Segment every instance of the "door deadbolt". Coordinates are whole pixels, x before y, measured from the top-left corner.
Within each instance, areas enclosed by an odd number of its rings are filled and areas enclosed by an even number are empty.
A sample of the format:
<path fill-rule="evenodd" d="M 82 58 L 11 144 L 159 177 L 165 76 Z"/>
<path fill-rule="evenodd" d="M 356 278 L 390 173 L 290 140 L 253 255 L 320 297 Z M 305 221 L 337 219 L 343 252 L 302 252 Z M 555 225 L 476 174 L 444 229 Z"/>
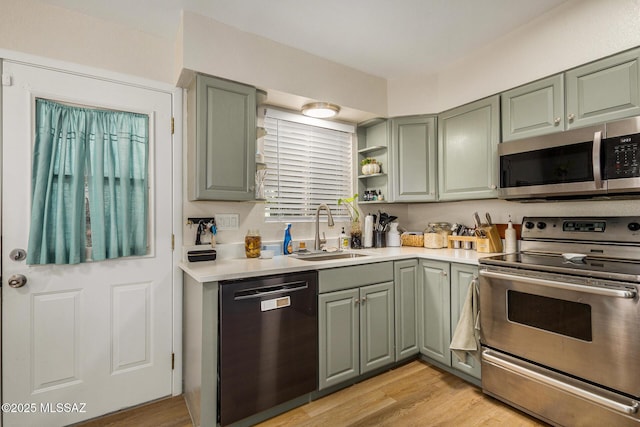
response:
<path fill-rule="evenodd" d="M 11 251 L 9 255 L 12 260 L 15 261 L 21 261 L 25 259 L 27 254 L 25 250 L 24 249 L 16 248 Z"/>
<path fill-rule="evenodd" d="M 8 280 L 8 285 L 13 288 L 18 288 L 22 287 L 27 283 L 27 279 L 24 275 L 20 274 L 15 274 L 11 276 L 10 276 Z"/>

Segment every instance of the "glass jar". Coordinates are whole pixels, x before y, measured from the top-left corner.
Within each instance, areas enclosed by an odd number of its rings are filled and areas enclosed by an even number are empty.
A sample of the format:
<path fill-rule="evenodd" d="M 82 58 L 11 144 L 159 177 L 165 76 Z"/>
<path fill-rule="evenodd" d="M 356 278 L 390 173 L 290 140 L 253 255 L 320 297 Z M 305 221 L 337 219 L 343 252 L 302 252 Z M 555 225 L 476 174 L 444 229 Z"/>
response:
<path fill-rule="evenodd" d="M 434 223 L 430 223 L 424 231 L 424 248 L 438 249 L 442 248 L 442 236 L 440 232 L 436 227 Z"/>
<path fill-rule="evenodd" d="M 442 247 L 447 249 L 448 245 L 448 238 L 452 233 L 452 228 L 450 223 L 444 222 L 439 222 L 441 223 L 437 223 L 437 229 L 440 233 L 442 237 Z"/>
<path fill-rule="evenodd" d="M 245 254 L 247 258 L 258 258 L 261 253 L 261 237 L 258 229 L 249 229 L 245 237 Z"/>

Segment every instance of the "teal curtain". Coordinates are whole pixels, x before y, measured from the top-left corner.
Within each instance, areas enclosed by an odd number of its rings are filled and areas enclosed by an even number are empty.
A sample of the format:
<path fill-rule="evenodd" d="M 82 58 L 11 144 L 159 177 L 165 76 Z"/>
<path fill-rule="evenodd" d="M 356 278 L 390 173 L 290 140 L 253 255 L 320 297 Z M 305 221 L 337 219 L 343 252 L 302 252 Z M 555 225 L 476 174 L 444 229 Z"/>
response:
<path fill-rule="evenodd" d="M 91 246 L 91 260 L 96 261 L 128 256 L 147 254 L 149 123 L 148 115 L 75 107 L 37 98 L 36 103 L 36 125 L 32 180 L 32 205 L 27 264 L 76 264 L 86 261 L 86 247 Z"/>

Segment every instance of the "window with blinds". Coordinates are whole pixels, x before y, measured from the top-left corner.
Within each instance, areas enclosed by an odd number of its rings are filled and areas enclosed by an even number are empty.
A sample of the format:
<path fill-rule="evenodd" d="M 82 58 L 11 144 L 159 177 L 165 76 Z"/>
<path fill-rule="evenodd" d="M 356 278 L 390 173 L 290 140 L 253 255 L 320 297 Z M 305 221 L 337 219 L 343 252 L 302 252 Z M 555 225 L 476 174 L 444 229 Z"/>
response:
<path fill-rule="evenodd" d="M 336 219 L 348 219 L 348 214 L 344 206 L 337 206 L 337 199 L 351 197 L 353 193 L 352 159 L 354 131 L 354 126 L 311 118 L 296 114 L 267 108 L 264 113 L 264 127 L 267 133 L 264 139 L 264 153 L 267 172 L 264 183 L 266 201 L 265 208 L 266 221 L 310 221 L 314 218 L 317 207 L 323 203 L 328 205 Z"/>

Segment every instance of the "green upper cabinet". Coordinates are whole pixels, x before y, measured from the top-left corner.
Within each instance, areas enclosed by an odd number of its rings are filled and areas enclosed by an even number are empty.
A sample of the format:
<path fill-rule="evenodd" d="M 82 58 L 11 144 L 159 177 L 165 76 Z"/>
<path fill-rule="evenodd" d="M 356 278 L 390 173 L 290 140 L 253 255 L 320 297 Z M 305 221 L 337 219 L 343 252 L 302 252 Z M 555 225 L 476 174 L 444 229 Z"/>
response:
<path fill-rule="evenodd" d="M 437 161 L 436 156 L 436 119 L 432 116 L 414 116 L 412 117 L 399 117 L 391 120 L 392 125 L 391 152 L 390 158 L 392 178 L 392 199 L 396 202 L 416 202 L 433 201 L 437 199 L 436 174 Z"/>
<path fill-rule="evenodd" d="M 504 92 L 501 96 L 502 128 L 502 141 L 508 141 L 527 137 L 531 137 L 564 130 L 564 76 L 560 74 Z"/>
<path fill-rule="evenodd" d="M 191 112 L 188 117 L 188 127 L 190 147 L 189 165 L 193 167 L 189 172 L 190 181 L 189 196 L 191 200 L 254 200 L 256 133 L 256 88 L 206 75 L 196 75 L 195 88 L 189 90 L 187 109 Z"/>
<path fill-rule="evenodd" d="M 499 142 L 499 94 L 441 113 L 438 117 L 438 176 L 439 200 L 465 200 L 470 199 L 493 198 L 497 197 L 498 167 L 497 146 Z"/>
<path fill-rule="evenodd" d="M 567 128 L 581 127 L 640 114 L 640 49 L 635 49 L 582 66 L 566 72 L 566 98 Z"/>

